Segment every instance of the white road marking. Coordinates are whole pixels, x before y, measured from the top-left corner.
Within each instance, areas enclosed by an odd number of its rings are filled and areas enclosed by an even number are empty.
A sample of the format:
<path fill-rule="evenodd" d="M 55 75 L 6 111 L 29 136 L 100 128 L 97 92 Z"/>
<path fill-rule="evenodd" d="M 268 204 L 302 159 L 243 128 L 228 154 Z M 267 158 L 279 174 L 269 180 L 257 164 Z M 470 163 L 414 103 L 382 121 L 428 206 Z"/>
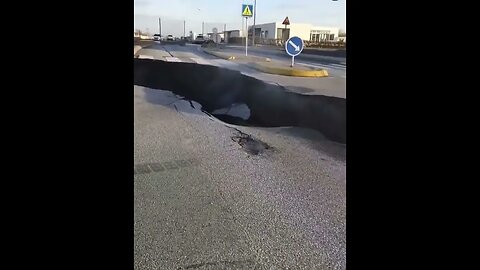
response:
<path fill-rule="evenodd" d="M 138 58 L 143 59 L 156 59 L 152 56 L 148 55 L 139 55 Z"/>
<path fill-rule="evenodd" d="M 344 70 L 347 68 L 344 66 L 335 66 L 335 64 L 329 64 L 331 65 L 325 64 L 321 64 L 303 63 L 297 63 L 297 64 L 311 67 L 318 68 L 331 69 L 340 70 Z"/>
<path fill-rule="evenodd" d="M 331 64 L 329 65 L 342 68 L 346 68 L 346 66 L 345 65 L 335 64 Z"/>
<path fill-rule="evenodd" d="M 330 69 L 331 67 L 326 65 L 320 64 L 316 64 L 302 63 L 298 63 L 298 62 L 295 64 L 301 65 L 317 68 L 325 68 Z"/>
<path fill-rule="evenodd" d="M 199 64 L 206 65 L 212 65 L 212 63 L 202 58 L 189 58 L 191 59 L 195 62 Z"/>
<path fill-rule="evenodd" d="M 178 59 L 180 58 L 174 57 L 165 57 L 166 61 L 169 62 L 182 62 L 182 60 Z"/>

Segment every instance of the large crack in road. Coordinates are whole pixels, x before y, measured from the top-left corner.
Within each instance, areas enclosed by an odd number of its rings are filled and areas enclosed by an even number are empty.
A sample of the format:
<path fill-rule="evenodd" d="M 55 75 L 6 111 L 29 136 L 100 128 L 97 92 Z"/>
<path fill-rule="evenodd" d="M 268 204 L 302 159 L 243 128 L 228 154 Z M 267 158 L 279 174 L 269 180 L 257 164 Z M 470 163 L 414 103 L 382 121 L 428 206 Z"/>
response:
<path fill-rule="evenodd" d="M 187 99 L 200 103 L 204 110 L 225 122 L 238 125 L 270 127 L 293 126 L 315 129 L 319 131 L 331 140 L 342 143 L 346 143 L 346 99 L 317 95 L 305 95 L 289 92 L 284 87 L 267 83 L 257 79 L 244 75 L 239 72 L 214 66 L 189 63 L 168 62 L 148 59 L 134 59 L 134 84 L 141 86 L 157 89 L 168 90 Z M 237 104 L 245 104 L 249 107 L 248 118 L 215 113 L 224 110 L 229 111 Z"/>

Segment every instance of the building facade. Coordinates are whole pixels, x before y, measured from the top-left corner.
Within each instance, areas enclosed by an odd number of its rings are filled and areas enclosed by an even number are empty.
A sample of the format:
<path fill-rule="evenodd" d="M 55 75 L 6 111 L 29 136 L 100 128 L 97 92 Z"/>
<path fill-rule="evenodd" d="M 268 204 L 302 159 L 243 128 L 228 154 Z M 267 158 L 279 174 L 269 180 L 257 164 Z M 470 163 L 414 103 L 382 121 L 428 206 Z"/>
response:
<path fill-rule="evenodd" d="M 293 36 L 297 36 L 307 41 L 316 42 L 335 42 L 339 41 L 339 27 L 331 27 L 315 26 L 310 24 L 296 23 L 291 24 L 286 27 L 280 22 L 274 22 L 268 23 L 255 25 L 255 37 L 262 39 L 278 39 L 285 40 Z M 253 26 L 249 26 L 249 34 L 251 37 L 252 33 Z"/>

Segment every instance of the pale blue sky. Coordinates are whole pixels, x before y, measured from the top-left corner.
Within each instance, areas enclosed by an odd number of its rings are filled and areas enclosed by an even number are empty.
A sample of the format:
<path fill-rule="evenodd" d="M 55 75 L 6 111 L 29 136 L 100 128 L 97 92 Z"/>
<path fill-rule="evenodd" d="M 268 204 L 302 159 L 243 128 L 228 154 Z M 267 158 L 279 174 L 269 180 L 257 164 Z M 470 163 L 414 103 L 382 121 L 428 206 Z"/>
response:
<path fill-rule="evenodd" d="M 175 35 L 183 35 L 183 20 L 186 20 L 186 33 L 191 30 L 197 33 L 201 32 L 202 21 L 206 21 L 205 32 L 210 31 L 213 26 L 223 31 L 223 25 L 227 23 L 227 30 L 242 28 L 241 4 L 254 4 L 253 0 L 245 1 L 247 0 L 134 0 L 135 27 L 144 31 L 148 29 L 150 33 L 158 33 L 158 17 L 162 17 L 162 33 L 172 32 Z M 292 23 L 309 23 L 318 26 L 331 26 L 340 28 L 346 30 L 346 0 L 340 0 L 336 1 L 328 0 L 257 0 L 256 15 L 256 24 L 278 21 L 282 21 L 287 15 Z M 249 25 L 253 25 L 253 18 L 248 21 Z"/>

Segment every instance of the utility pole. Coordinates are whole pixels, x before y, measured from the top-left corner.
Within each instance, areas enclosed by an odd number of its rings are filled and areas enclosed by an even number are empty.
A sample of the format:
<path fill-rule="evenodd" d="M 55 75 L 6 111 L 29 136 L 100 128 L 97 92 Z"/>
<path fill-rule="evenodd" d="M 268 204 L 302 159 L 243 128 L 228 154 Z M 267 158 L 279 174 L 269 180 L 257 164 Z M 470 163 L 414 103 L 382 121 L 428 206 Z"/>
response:
<path fill-rule="evenodd" d="M 185 19 L 184 21 L 184 33 L 183 37 L 186 38 L 185 33 L 186 35 L 185 30 Z"/>
<path fill-rule="evenodd" d="M 161 27 L 161 18 L 159 18 L 159 34 L 161 38 L 161 32 L 162 34 Z"/>

